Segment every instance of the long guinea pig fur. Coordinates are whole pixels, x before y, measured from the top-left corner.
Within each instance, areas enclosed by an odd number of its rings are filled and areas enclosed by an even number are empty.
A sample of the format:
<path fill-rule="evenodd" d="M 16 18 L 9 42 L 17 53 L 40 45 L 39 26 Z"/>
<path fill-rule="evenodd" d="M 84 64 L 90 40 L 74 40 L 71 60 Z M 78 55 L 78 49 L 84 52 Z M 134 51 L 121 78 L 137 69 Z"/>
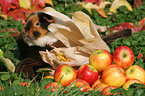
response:
<path fill-rule="evenodd" d="M 22 35 L 25 42 L 30 46 L 35 46 L 33 45 L 44 47 L 46 45 L 50 45 L 58 41 L 51 32 L 48 32 L 50 31 L 46 28 L 50 25 L 49 24 L 53 22 L 53 21 L 52 17 L 42 12 L 37 12 L 30 14 L 27 19 L 23 29 L 22 31 Z"/>

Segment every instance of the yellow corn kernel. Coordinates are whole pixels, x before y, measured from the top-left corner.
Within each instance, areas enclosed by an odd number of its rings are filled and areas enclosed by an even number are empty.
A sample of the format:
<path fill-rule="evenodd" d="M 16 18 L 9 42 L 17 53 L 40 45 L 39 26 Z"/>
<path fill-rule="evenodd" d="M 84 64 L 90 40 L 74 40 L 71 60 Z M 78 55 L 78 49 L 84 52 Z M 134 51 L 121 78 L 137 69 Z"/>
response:
<path fill-rule="evenodd" d="M 60 61 L 66 62 L 70 62 L 70 61 L 62 52 L 56 56 L 57 59 L 58 57 Z"/>

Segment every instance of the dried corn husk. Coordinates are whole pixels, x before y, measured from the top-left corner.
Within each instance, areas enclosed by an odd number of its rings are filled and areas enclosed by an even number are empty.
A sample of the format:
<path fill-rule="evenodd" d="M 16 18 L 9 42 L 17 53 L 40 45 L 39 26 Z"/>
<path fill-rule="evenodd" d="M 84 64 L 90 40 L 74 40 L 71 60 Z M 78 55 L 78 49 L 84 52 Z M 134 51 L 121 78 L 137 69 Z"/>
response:
<path fill-rule="evenodd" d="M 72 19 L 61 13 L 60 13 L 49 7 L 45 9 L 44 12 L 45 13 L 52 16 L 54 20 L 54 23 L 53 23 L 48 26 L 48 30 L 52 32 L 56 38 L 60 40 L 66 47 L 64 48 L 55 48 L 49 52 L 50 51 L 40 51 L 41 56 L 44 61 L 48 63 L 55 69 L 60 65 L 63 64 L 67 64 L 71 66 L 80 66 L 84 64 L 88 64 L 89 62 L 89 55 L 93 52 L 99 49 L 105 49 L 109 51 L 111 51 L 110 50 L 106 43 L 103 41 L 98 32 L 96 29 L 96 26 L 92 21 L 89 16 L 84 13 L 81 11 L 75 12 L 70 14 L 72 17 Z"/>

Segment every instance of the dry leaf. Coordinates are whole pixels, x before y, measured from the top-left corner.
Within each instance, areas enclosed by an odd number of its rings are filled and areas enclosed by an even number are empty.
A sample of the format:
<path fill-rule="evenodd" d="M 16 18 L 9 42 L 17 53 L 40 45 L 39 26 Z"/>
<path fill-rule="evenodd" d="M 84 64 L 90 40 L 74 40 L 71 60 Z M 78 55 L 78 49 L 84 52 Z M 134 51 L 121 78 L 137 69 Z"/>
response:
<path fill-rule="evenodd" d="M 5 18 L 3 19 L 7 20 L 7 15 L 3 14 L 5 13 L 0 12 L 0 17 Z"/>
<path fill-rule="evenodd" d="M 40 6 L 41 7 L 45 7 L 45 3 L 50 4 L 52 7 L 53 5 L 53 4 L 52 0 L 31 0 L 32 7 L 34 4 L 35 6 L 35 4 Z"/>
<path fill-rule="evenodd" d="M 19 3 L 20 7 L 27 8 L 25 9 L 30 9 L 31 8 L 31 4 L 30 0 L 19 0 Z"/>
<path fill-rule="evenodd" d="M 100 32 L 105 32 L 108 28 L 109 30 L 109 26 L 103 26 L 95 25 L 97 30 Z"/>
<path fill-rule="evenodd" d="M 140 5 L 142 5 L 144 3 L 143 0 L 134 0 L 134 4 L 133 7 L 136 8 Z"/>
<path fill-rule="evenodd" d="M 30 14 L 29 13 L 29 11 L 27 9 L 23 8 L 19 8 L 17 9 L 16 9 L 12 11 L 8 12 L 7 17 L 13 17 L 13 20 L 22 20 L 23 25 L 24 24 L 27 17 L 26 15 Z"/>
<path fill-rule="evenodd" d="M 145 16 L 143 19 L 139 21 L 139 26 L 141 26 L 145 25 Z"/>
<path fill-rule="evenodd" d="M 121 6 L 125 6 L 129 9 L 128 10 L 132 11 L 133 10 L 130 4 L 125 0 L 114 0 L 110 8 L 110 11 L 116 13 L 116 10 Z"/>
<path fill-rule="evenodd" d="M 103 17 L 108 18 L 108 17 L 105 12 L 104 9 L 97 9 L 94 11 L 96 11 Z"/>
<path fill-rule="evenodd" d="M 117 31 L 119 31 L 125 29 L 131 29 L 132 31 L 132 33 L 134 33 L 145 30 L 145 18 L 143 18 L 140 22 L 139 20 L 139 25 L 137 26 L 136 27 L 133 23 L 129 22 L 131 23 L 126 22 L 122 23 L 121 24 L 110 29 L 109 30 L 108 32 L 107 33 L 106 31 L 107 35 L 111 33 L 113 33 Z"/>
<path fill-rule="evenodd" d="M 45 3 L 50 4 L 53 8 L 54 6 L 52 0 L 45 0 Z"/>
<path fill-rule="evenodd" d="M 12 63 L 10 59 L 6 58 L 5 58 L 2 56 L 0 56 L 0 61 L 4 63 L 8 71 L 13 72 L 15 71 L 15 67 L 13 63 Z"/>
<path fill-rule="evenodd" d="M 111 5 L 111 2 L 105 1 L 105 0 L 101 2 L 100 1 L 99 7 L 103 9 L 108 5 Z"/>
<path fill-rule="evenodd" d="M 143 54 L 141 53 L 139 53 L 137 57 L 137 59 L 143 58 Z"/>
<path fill-rule="evenodd" d="M 92 10 L 99 13 L 101 16 L 107 18 L 108 17 L 105 13 L 104 9 L 106 5 L 111 4 L 111 2 L 103 1 L 99 4 L 101 5 L 97 5 L 89 2 L 77 2 L 77 4 L 80 8 L 84 8 L 85 9 L 91 14 L 92 14 Z"/>
<path fill-rule="evenodd" d="M 3 52 L 0 48 L 0 56 L 3 56 Z"/>
<path fill-rule="evenodd" d="M 64 48 L 56 48 L 50 51 L 40 51 L 41 56 L 44 61 L 45 62 L 50 64 L 53 68 L 57 68 L 59 65 L 63 64 L 67 64 L 71 66 L 81 66 L 81 65 L 89 63 L 89 55 L 93 52 L 99 49 L 105 49 L 109 51 L 110 51 L 109 47 L 107 45 L 102 39 L 99 34 L 97 30 L 96 31 L 96 26 L 92 21 L 89 16 L 84 13 L 81 11 L 71 13 L 72 19 L 61 13 L 56 11 L 53 9 L 49 7 L 44 10 L 44 11 L 46 14 L 51 15 L 54 20 L 54 23 L 53 23 L 48 26 L 48 30 L 52 32 L 56 38 L 60 40 L 66 47 Z"/>
<path fill-rule="evenodd" d="M 0 0 L 0 4 L 2 8 L 2 12 L 5 14 L 8 14 L 6 13 L 10 10 L 9 9 L 13 8 L 11 9 L 15 9 L 15 7 L 19 7 L 19 1 L 17 0 Z"/>
<path fill-rule="evenodd" d="M 83 0 L 83 2 L 87 2 L 94 3 L 98 5 L 100 5 L 101 2 L 106 0 Z"/>

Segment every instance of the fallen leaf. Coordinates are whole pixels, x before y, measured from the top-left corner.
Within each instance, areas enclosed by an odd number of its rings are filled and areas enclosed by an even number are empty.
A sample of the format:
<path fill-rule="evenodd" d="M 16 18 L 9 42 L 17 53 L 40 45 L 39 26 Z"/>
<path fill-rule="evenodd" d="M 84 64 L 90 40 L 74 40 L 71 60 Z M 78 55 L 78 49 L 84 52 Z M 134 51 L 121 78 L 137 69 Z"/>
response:
<path fill-rule="evenodd" d="M 134 33 L 141 31 L 144 31 L 145 29 L 145 19 L 144 17 L 141 21 L 140 19 L 138 26 L 136 26 L 132 23 L 127 23 L 129 22 L 122 23 L 119 25 L 108 30 L 110 31 L 106 32 L 108 34 L 116 32 L 116 30 L 120 30 L 118 31 L 125 29 L 131 29 L 133 34 Z"/>
<path fill-rule="evenodd" d="M 145 25 L 143 25 L 141 29 L 141 31 L 144 31 L 145 29 Z"/>
<path fill-rule="evenodd" d="M 100 5 L 101 2 L 106 0 L 85 0 L 82 2 L 87 2 L 94 3 L 98 5 Z"/>
<path fill-rule="evenodd" d="M 53 5 L 53 4 L 52 0 L 31 0 L 32 7 L 34 5 L 38 5 L 42 7 L 45 7 L 45 3 L 50 4 L 52 7 Z"/>
<path fill-rule="evenodd" d="M 31 4 L 30 0 L 19 0 L 19 3 L 20 7 L 27 8 L 25 9 L 30 9 L 31 8 Z"/>
<path fill-rule="evenodd" d="M 35 4 L 39 4 L 41 7 L 45 7 L 45 0 L 37 0 L 37 3 Z"/>
<path fill-rule="evenodd" d="M 11 33 L 10 35 L 4 37 L 11 37 L 9 36 L 16 37 L 20 35 L 20 32 L 18 30 L 14 29 L 6 29 L 1 31 L 0 32 L 6 32 L 7 31 Z"/>
<path fill-rule="evenodd" d="M 54 6 L 52 0 L 45 0 L 45 3 L 50 4 L 53 8 Z"/>
<path fill-rule="evenodd" d="M 144 4 L 143 3 L 143 0 L 134 0 L 134 4 L 133 7 L 136 8 L 140 5 Z"/>
<path fill-rule="evenodd" d="M 110 27 L 108 26 L 103 26 L 95 25 L 97 30 L 100 32 L 104 32 Z"/>
<path fill-rule="evenodd" d="M 100 5 L 98 5 L 88 2 L 77 2 L 77 5 L 81 8 L 86 9 L 91 15 L 92 13 L 92 11 L 98 12 L 101 16 L 107 18 L 108 17 L 105 12 L 104 9 L 106 5 L 111 4 L 111 2 L 109 2 L 103 1 L 105 2 L 101 2 Z"/>
<path fill-rule="evenodd" d="M 104 9 L 96 9 L 97 12 L 103 17 L 108 18 L 108 17 L 105 12 Z"/>
<path fill-rule="evenodd" d="M 108 5 L 111 5 L 111 2 L 110 2 L 103 0 L 103 2 L 100 2 L 99 7 L 103 9 Z"/>
<path fill-rule="evenodd" d="M 112 12 L 116 13 L 116 10 L 121 6 L 125 6 L 129 9 L 128 10 L 132 11 L 133 10 L 130 4 L 125 0 L 114 0 L 110 8 L 110 12 Z"/>
<path fill-rule="evenodd" d="M 92 3 L 80 2 L 75 3 L 80 7 L 80 8 L 85 9 L 91 14 L 92 14 L 92 9 L 96 7 L 99 8 L 99 7 Z"/>
<path fill-rule="evenodd" d="M 13 20 L 22 20 L 22 23 L 25 23 L 25 21 L 27 17 L 27 16 L 29 13 L 29 11 L 27 9 L 23 8 L 20 8 L 16 9 L 12 11 L 8 12 L 7 16 L 9 17 L 13 17 Z"/>
<path fill-rule="evenodd" d="M 137 57 L 137 59 L 144 57 L 143 56 L 142 52 L 141 54 L 140 52 Z"/>
<path fill-rule="evenodd" d="M 0 48 L 0 56 L 3 56 L 3 52 Z"/>
<path fill-rule="evenodd" d="M 144 25 L 145 25 L 145 18 L 143 18 L 140 22 L 139 20 L 139 25 L 140 27 Z"/>
<path fill-rule="evenodd" d="M 5 13 L 0 12 L 0 17 L 5 18 L 3 19 L 7 20 L 7 15 L 3 14 Z"/>
<path fill-rule="evenodd" d="M 30 10 L 32 12 L 36 12 L 40 11 L 44 9 L 44 7 L 42 7 L 38 4 L 34 5 L 33 5 Z"/>
<path fill-rule="evenodd" d="M 52 5 L 50 6 L 54 7 L 52 0 L 31 0 L 31 10 L 29 11 L 34 12 L 35 12 L 39 11 L 44 10 L 45 6 L 46 3 Z"/>
<path fill-rule="evenodd" d="M 110 31 L 116 30 L 120 30 L 118 31 L 125 29 L 131 29 L 132 31 L 132 33 L 138 32 L 142 29 L 138 26 L 136 26 L 132 23 L 124 22 L 126 23 L 122 23 L 118 26 L 111 28 Z"/>
<path fill-rule="evenodd" d="M 15 67 L 13 63 L 12 63 L 10 59 L 6 58 L 5 58 L 2 56 L 0 56 L 0 61 L 4 63 L 8 71 L 13 72 L 15 71 Z"/>
<path fill-rule="evenodd" d="M 19 7 L 19 1 L 17 0 L 1 0 L 0 3 L 2 6 L 2 11 L 4 14 L 8 14 L 6 13 L 8 12 L 10 8 L 15 8 L 14 5 L 17 7 Z"/>

